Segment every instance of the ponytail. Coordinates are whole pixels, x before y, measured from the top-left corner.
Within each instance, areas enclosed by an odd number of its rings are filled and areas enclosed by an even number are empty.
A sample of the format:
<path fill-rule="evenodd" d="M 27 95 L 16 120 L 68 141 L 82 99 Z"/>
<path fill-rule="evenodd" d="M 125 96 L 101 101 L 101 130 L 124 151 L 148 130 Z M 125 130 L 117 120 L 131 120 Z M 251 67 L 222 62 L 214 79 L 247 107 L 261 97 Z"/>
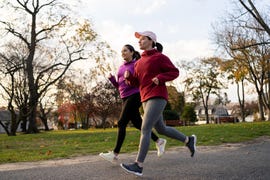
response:
<path fill-rule="evenodd" d="M 163 48 L 162 44 L 158 43 L 159 42 L 155 42 L 148 36 L 146 36 L 148 39 L 153 41 L 152 46 L 152 48 L 156 47 L 157 51 L 159 51 L 161 54 L 163 50 Z"/>
<path fill-rule="evenodd" d="M 155 46 L 158 52 L 159 51 L 161 54 L 163 50 L 163 48 L 162 44 L 161 44 L 157 42 L 155 42 L 153 41 L 152 45 L 153 49 Z M 148 38 L 151 40 L 151 39 L 149 36 Z"/>
<path fill-rule="evenodd" d="M 137 60 L 141 58 L 141 56 L 139 52 L 138 51 L 134 51 L 133 55 L 133 59 L 136 59 Z"/>
<path fill-rule="evenodd" d="M 155 45 L 157 50 L 162 53 L 163 49 L 163 47 L 160 43 L 156 42 Z"/>

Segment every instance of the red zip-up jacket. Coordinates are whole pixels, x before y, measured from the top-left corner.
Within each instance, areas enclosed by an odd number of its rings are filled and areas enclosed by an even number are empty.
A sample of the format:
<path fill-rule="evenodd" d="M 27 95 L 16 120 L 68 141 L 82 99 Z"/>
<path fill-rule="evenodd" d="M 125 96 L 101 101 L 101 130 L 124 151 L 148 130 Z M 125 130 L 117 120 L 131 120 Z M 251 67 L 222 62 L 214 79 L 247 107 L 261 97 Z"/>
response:
<path fill-rule="evenodd" d="M 168 101 L 168 94 L 167 89 L 165 84 L 167 81 L 171 81 L 175 79 L 179 76 L 179 71 L 173 64 L 168 57 L 154 49 L 146 51 L 144 51 L 141 56 L 141 57 L 135 64 L 135 70 L 134 75 L 130 74 L 130 75 L 127 79 L 130 84 L 134 86 L 138 86 L 140 90 L 141 99 L 142 103 L 152 98 L 157 98 L 155 97 L 163 98 Z M 153 84 L 155 83 L 151 80 L 155 77 L 157 77 L 159 81 L 159 85 Z"/>

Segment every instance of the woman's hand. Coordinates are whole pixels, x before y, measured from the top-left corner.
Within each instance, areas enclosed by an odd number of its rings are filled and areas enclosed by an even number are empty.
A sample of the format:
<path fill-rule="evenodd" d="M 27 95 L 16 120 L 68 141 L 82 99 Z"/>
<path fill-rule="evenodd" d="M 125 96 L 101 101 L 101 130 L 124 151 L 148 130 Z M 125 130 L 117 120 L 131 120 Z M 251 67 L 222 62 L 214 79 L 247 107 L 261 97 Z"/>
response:
<path fill-rule="evenodd" d="M 155 83 L 153 84 L 159 85 L 159 79 L 156 77 L 155 77 L 151 80 Z"/>
<path fill-rule="evenodd" d="M 109 79 L 113 77 L 114 76 L 110 73 L 108 76 Z"/>
<path fill-rule="evenodd" d="M 124 77 L 126 79 L 130 76 L 130 72 L 127 70 L 126 72 L 125 70 Z"/>
<path fill-rule="evenodd" d="M 125 83 L 128 84 L 128 80 L 126 79 L 130 76 L 130 72 L 128 70 L 124 72 Z"/>

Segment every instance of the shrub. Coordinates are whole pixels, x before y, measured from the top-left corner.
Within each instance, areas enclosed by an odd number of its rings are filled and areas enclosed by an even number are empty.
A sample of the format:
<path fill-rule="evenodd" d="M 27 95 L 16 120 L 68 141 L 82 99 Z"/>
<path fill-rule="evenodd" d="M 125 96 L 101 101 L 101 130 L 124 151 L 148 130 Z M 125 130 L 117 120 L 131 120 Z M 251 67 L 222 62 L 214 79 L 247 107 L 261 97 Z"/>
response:
<path fill-rule="evenodd" d="M 191 105 L 185 105 L 183 111 L 182 116 L 181 114 L 181 119 L 188 122 L 196 122 L 197 120 L 196 113 L 193 106 Z"/>
<path fill-rule="evenodd" d="M 179 120 L 179 116 L 177 112 L 172 110 L 164 110 L 163 114 L 164 120 Z"/>

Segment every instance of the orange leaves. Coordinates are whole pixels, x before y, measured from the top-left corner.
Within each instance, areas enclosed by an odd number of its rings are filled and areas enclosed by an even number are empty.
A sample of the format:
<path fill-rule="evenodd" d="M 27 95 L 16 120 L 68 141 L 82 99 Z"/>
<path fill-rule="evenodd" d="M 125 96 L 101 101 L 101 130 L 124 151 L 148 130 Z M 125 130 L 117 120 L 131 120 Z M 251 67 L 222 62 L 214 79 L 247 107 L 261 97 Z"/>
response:
<path fill-rule="evenodd" d="M 46 150 L 45 152 L 41 150 L 39 153 L 39 155 L 44 155 L 48 156 L 52 155 L 52 150 Z M 45 145 L 40 145 L 39 147 L 42 149 L 46 147 Z"/>
<path fill-rule="evenodd" d="M 85 21 L 82 25 L 81 23 L 80 26 L 76 31 L 78 33 L 79 37 L 87 41 L 92 41 L 96 38 L 97 34 L 96 33 L 92 28 L 90 22 Z"/>

